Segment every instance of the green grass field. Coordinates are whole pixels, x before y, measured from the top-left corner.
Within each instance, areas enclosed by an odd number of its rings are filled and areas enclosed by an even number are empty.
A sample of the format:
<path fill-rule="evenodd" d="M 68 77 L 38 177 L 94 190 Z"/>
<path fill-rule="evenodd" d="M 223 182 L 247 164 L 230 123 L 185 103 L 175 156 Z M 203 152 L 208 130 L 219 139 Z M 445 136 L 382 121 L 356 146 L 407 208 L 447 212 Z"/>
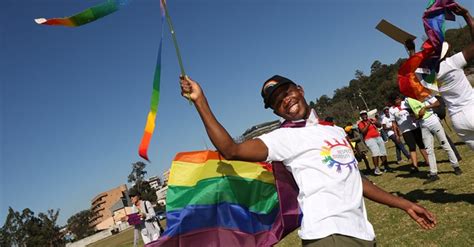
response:
<path fill-rule="evenodd" d="M 369 176 L 370 180 L 387 191 L 417 202 L 427 208 L 437 216 L 438 226 L 434 229 L 429 231 L 423 230 L 403 211 L 395 209 L 366 200 L 366 204 L 369 220 L 373 225 L 376 233 L 378 246 L 423 246 L 432 247 L 436 246 L 443 247 L 447 246 L 460 247 L 464 246 L 469 247 L 474 245 L 474 169 L 474 152 L 469 150 L 464 144 L 456 146 L 464 159 L 459 163 L 464 173 L 460 176 L 455 176 L 444 151 L 439 149 L 436 150 L 440 180 L 430 184 L 423 185 L 424 178 L 429 170 L 427 166 L 422 166 L 420 174 L 415 176 L 409 174 L 407 162 L 399 165 L 393 163 L 395 151 L 390 141 L 387 145 L 389 156 L 389 161 L 392 161 L 391 167 L 395 168 L 395 173 L 386 173 L 381 176 Z M 88 246 L 133 246 L 133 230 L 128 230 Z M 291 247 L 302 246 L 296 230 L 279 243 L 278 247 Z M 447 131 L 455 142 L 459 139 L 451 132 Z M 364 164 L 360 164 L 361 169 L 365 168 Z"/>

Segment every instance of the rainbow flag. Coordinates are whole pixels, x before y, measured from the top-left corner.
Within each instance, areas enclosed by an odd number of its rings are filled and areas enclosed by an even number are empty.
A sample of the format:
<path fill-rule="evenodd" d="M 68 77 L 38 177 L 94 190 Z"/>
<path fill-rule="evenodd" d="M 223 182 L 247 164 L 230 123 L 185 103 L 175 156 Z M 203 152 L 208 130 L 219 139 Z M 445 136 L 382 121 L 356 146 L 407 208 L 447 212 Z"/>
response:
<path fill-rule="evenodd" d="M 398 72 L 398 79 L 399 89 L 402 94 L 408 97 L 417 99 L 423 101 L 427 97 L 431 95 L 431 91 L 423 86 L 421 81 L 423 77 L 416 73 L 416 72 L 426 58 L 434 51 L 434 48 L 429 41 L 423 44 L 423 50 L 415 54 L 402 64 Z"/>
<path fill-rule="evenodd" d="M 79 13 L 72 16 L 61 18 L 53 18 L 49 19 L 43 18 L 39 18 L 35 19 L 36 24 L 49 25 L 59 25 L 71 27 L 75 27 L 87 24 L 117 11 L 122 7 L 128 4 L 130 0 L 108 0 L 100 4 L 87 9 Z"/>
<path fill-rule="evenodd" d="M 198 243 L 206 243 L 206 246 L 269 246 L 275 244 L 287 234 L 299 227 L 301 216 L 296 199 L 297 191 L 292 177 L 286 177 L 285 173 L 275 176 L 271 165 L 266 163 L 259 163 L 223 160 L 217 152 L 209 151 L 190 152 L 178 153 L 172 162 L 167 195 L 167 228 L 158 241 L 147 244 L 146 246 L 194 246 Z M 286 169 L 282 166 L 274 166 L 277 170 Z M 285 203 L 280 203 L 279 198 L 284 198 Z"/>
<path fill-rule="evenodd" d="M 436 90 L 436 73 L 438 69 L 442 47 L 445 37 L 445 20 L 454 20 L 454 16 L 448 8 L 457 4 L 452 0 L 430 0 L 423 16 L 423 24 L 428 38 L 422 46 L 423 50 L 415 54 L 402 64 L 398 72 L 398 80 L 400 92 L 406 96 L 422 101 L 427 97 L 432 94 L 431 90 Z"/>

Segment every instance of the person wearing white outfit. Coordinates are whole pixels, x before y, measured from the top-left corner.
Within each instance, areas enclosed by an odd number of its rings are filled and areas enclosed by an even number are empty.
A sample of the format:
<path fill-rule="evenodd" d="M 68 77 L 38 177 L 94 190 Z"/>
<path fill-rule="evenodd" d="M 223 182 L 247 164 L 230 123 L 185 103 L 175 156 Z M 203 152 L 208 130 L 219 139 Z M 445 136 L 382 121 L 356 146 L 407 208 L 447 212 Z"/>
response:
<path fill-rule="evenodd" d="M 446 152 L 456 175 L 461 175 L 462 171 L 459 167 L 458 160 L 448 141 L 443 127 L 438 117 L 433 112 L 432 108 L 439 106 L 439 103 L 435 97 L 429 97 L 423 102 L 411 98 L 407 98 L 408 104 L 415 115 L 419 119 L 419 123 L 421 127 L 423 141 L 428 154 L 430 170 L 430 175 L 425 183 L 425 184 L 439 180 L 437 173 L 437 163 L 434 148 L 434 136 L 437 138 L 442 147 Z"/>
<path fill-rule="evenodd" d="M 136 246 L 138 242 L 138 231 L 142 237 L 144 244 L 149 243 L 158 239 L 160 235 L 160 227 L 155 216 L 155 212 L 150 202 L 145 200 L 141 200 L 139 191 L 132 189 L 128 192 L 132 202 L 132 213 L 138 213 L 142 221 L 142 224 L 135 225 L 134 236 L 134 246 Z"/>
<path fill-rule="evenodd" d="M 368 220 L 364 203 L 363 196 L 380 203 L 401 209 L 408 213 L 422 228 L 430 229 L 436 226 L 436 219 L 430 212 L 417 204 L 391 194 L 384 191 L 361 176 L 352 148 L 347 140 L 344 131 L 340 128 L 318 124 L 296 128 L 280 128 L 254 139 L 248 140 L 241 143 L 236 143 L 222 125 L 217 121 L 210 108 L 202 89 L 198 83 L 186 76 L 181 78 L 181 95 L 193 101 L 209 137 L 216 148 L 225 159 L 256 162 L 263 161 L 280 161 L 292 172 L 299 189 L 298 202 L 303 214 L 301 227 L 298 233 L 302 241 L 303 247 L 325 242 L 333 242 L 329 246 L 337 246 L 334 242 L 344 241 L 344 246 L 375 246 L 375 236 L 373 228 Z M 309 118 L 312 112 L 304 97 L 304 89 L 287 78 L 276 75 L 266 81 L 263 85 L 261 92 L 266 108 L 272 108 L 275 114 L 289 121 L 305 120 Z"/>

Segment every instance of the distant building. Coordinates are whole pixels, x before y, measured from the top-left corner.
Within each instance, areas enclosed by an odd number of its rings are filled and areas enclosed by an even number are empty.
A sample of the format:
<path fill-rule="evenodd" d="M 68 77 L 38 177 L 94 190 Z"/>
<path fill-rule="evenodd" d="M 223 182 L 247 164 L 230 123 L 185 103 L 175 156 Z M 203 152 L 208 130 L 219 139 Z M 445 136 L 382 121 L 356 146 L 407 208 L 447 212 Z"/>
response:
<path fill-rule="evenodd" d="M 98 230 L 102 230 L 111 227 L 114 223 L 113 214 L 111 208 L 120 200 L 124 205 L 128 205 L 127 186 L 124 184 L 119 186 L 108 191 L 103 192 L 94 197 L 91 202 L 91 209 L 93 216 L 89 223 Z"/>
<path fill-rule="evenodd" d="M 167 186 L 168 184 L 169 177 L 170 173 L 170 169 L 169 169 L 165 171 L 162 176 L 163 176 L 163 186 Z"/>
<path fill-rule="evenodd" d="M 167 205 L 166 204 L 166 197 L 168 188 L 167 184 L 166 186 L 164 186 L 158 190 L 156 191 L 157 199 L 157 203 L 163 206 Z"/>
<path fill-rule="evenodd" d="M 161 181 L 159 177 L 157 176 L 153 176 L 151 177 L 147 180 L 149 185 L 150 185 L 150 187 L 156 191 L 159 190 L 159 189 L 161 185 Z"/>
<path fill-rule="evenodd" d="M 279 119 L 274 121 L 267 122 L 253 126 L 245 131 L 242 135 L 236 138 L 233 138 L 238 142 L 242 142 L 259 136 L 272 131 L 280 127 L 280 123 Z"/>

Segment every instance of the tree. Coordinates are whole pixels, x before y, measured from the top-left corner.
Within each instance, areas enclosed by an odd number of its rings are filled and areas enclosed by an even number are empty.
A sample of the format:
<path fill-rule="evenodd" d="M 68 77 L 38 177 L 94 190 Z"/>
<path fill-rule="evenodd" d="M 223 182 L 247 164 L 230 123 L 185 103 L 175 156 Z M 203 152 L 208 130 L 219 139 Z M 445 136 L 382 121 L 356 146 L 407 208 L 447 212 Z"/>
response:
<path fill-rule="evenodd" d="M 141 199 L 150 201 L 151 202 L 156 202 L 157 198 L 156 193 L 150 186 L 148 182 L 146 182 L 144 178 L 147 173 L 144 169 L 145 169 L 146 165 L 144 162 L 138 161 L 139 162 L 132 163 L 132 170 L 128 177 L 128 182 L 134 184 L 132 188 L 133 189 L 137 190 L 141 195 Z"/>
<path fill-rule="evenodd" d="M 64 246 L 63 235 L 56 223 L 59 215 L 59 210 L 56 211 L 52 210 L 48 210 L 47 214 L 40 213 L 37 218 L 29 208 L 25 208 L 21 213 L 13 210 L 11 206 L 4 225 L 1 229 L 1 236 L 0 241 L 1 246 Z"/>
<path fill-rule="evenodd" d="M 151 202 L 154 203 L 158 200 L 157 199 L 156 191 L 152 188 L 151 187 L 148 182 L 144 181 L 139 181 L 141 182 L 137 182 L 132 188 L 132 189 L 136 190 L 140 193 L 141 197 L 142 200 L 146 200 Z"/>
<path fill-rule="evenodd" d="M 146 163 L 139 161 L 138 162 L 132 163 L 132 171 L 129 175 L 128 178 L 128 182 L 130 183 L 134 183 L 136 186 L 138 183 L 138 190 L 141 183 L 144 179 L 144 175 L 145 176 L 147 172 L 144 170 L 146 166 Z"/>
<path fill-rule="evenodd" d="M 87 209 L 79 212 L 71 216 L 67 221 L 67 227 L 70 232 L 75 235 L 75 239 L 81 239 L 89 236 L 95 233 L 95 229 L 89 224 L 91 217 L 92 219 L 93 214 L 91 210 Z"/>

